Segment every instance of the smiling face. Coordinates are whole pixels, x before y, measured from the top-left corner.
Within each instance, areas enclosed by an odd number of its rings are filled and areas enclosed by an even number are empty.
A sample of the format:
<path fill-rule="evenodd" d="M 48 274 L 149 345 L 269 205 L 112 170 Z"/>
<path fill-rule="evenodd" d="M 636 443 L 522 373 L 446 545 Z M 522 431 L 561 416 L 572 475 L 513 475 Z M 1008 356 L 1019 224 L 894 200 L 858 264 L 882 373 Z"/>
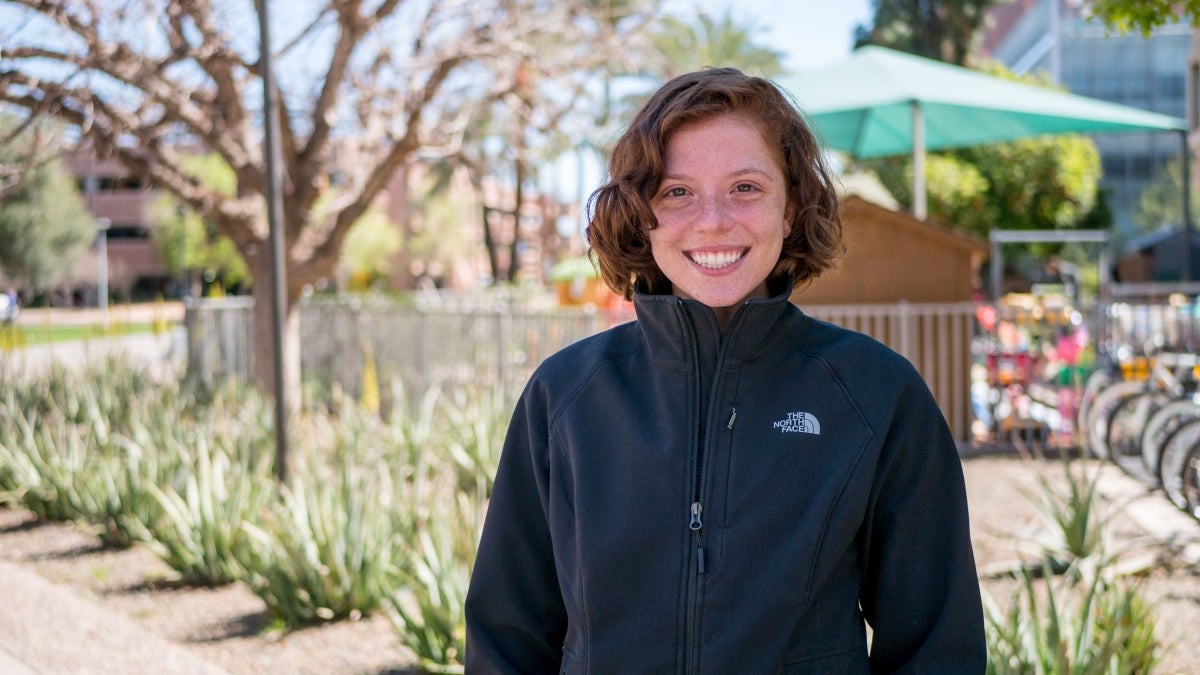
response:
<path fill-rule="evenodd" d="M 778 152 L 768 146 L 757 126 L 747 116 L 723 115 L 693 123 L 678 130 L 670 139 L 665 149 L 665 171 L 661 182 L 650 203 L 659 225 L 647 232 L 654 261 L 673 286 L 673 294 L 700 301 L 714 310 L 721 325 L 725 326 L 743 300 L 767 297 L 767 279 L 779 261 L 784 239 L 790 229 L 787 204 L 787 185 Z"/>

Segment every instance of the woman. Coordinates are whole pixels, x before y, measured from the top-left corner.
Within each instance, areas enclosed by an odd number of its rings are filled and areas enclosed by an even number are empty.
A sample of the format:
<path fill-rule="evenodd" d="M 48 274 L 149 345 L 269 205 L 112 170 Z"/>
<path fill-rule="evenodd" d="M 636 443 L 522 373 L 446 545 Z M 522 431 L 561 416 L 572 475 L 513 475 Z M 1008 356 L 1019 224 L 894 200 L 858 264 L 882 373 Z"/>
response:
<path fill-rule="evenodd" d="M 467 672 L 562 673 L 978 673 L 986 665 L 981 603 L 969 536 L 964 483 L 954 442 L 930 392 L 907 361 L 867 337 L 808 318 L 788 300 L 794 283 L 806 283 L 831 266 L 842 247 L 837 200 L 817 143 L 787 98 L 772 83 L 725 68 L 676 77 L 651 97 L 613 148 L 609 181 L 593 195 L 588 237 L 607 284 L 634 301 L 638 320 L 570 346 L 539 366 L 518 403 L 506 441 L 467 600 Z"/>

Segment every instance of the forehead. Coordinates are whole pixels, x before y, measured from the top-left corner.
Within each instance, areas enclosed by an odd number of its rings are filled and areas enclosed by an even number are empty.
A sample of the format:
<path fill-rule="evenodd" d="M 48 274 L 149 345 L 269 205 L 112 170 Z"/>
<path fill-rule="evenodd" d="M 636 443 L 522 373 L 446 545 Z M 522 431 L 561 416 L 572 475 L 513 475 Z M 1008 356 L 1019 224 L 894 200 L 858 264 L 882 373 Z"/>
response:
<path fill-rule="evenodd" d="M 769 154 L 780 171 L 786 174 L 783 152 L 778 138 L 766 129 L 766 125 L 752 115 L 736 112 L 728 112 L 689 121 L 671 132 L 663 146 L 664 160 L 681 159 L 681 155 L 693 158 L 724 151 L 738 153 L 753 152 L 760 149 Z M 697 133 L 742 137 L 735 139 L 742 144 L 735 146 L 705 145 L 694 142 Z M 748 139 L 757 139 L 758 143 Z"/>

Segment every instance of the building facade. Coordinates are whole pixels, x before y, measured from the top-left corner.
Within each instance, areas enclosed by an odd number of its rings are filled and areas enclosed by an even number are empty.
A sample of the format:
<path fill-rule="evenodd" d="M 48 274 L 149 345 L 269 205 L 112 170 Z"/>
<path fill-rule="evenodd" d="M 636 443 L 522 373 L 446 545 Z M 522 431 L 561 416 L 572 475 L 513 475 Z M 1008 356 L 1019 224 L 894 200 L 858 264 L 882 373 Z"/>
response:
<path fill-rule="evenodd" d="M 154 226 L 149 208 L 157 193 L 141 177 L 135 176 L 115 160 L 98 158 L 85 150 L 66 154 L 64 164 L 75 180 L 86 207 L 105 228 L 107 256 L 107 278 L 110 294 L 120 299 L 143 299 L 171 291 L 168 287 L 172 281 L 151 238 Z M 92 247 L 71 281 L 77 301 L 94 305 L 97 285 L 98 262 L 96 258 L 96 243 Z"/>
<path fill-rule="evenodd" d="M 1188 117 L 1187 90 L 1192 31 L 1184 22 L 1163 26 L 1146 38 L 1137 32 L 1121 35 L 1089 17 L 1086 2 L 1067 0 L 1018 0 L 997 6 L 991 14 L 990 28 L 983 38 L 983 51 L 1019 74 L 1042 71 L 1073 93 L 1181 118 Z M 1101 155 L 1103 170 L 1100 187 L 1105 190 L 1118 232 L 1130 235 L 1136 231 L 1133 216 L 1142 192 L 1166 164 L 1177 161 L 1185 150 L 1185 141 L 1179 133 L 1129 133 L 1092 136 Z"/>

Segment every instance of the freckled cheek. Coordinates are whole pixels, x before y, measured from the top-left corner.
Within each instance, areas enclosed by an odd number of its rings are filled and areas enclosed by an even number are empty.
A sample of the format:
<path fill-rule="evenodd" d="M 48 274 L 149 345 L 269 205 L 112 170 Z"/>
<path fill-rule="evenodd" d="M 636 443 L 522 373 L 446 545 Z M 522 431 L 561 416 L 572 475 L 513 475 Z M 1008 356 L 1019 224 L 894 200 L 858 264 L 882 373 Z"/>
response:
<path fill-rule="evenodd" d="M 655 211 L 658 228 L 665 230 L 678 229 L 684 227 L 694 219 L 694 214 L 691 213 L 692 209 L 672 209 L 668 211 Z"/>

